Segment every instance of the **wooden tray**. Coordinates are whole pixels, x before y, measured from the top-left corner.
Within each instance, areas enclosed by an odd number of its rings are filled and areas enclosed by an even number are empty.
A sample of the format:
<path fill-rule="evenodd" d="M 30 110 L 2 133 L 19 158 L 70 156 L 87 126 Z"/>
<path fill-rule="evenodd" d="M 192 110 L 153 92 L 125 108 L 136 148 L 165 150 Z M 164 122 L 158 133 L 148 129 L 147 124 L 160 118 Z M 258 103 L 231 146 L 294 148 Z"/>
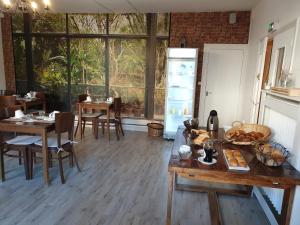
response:
<path fill-rule="evenodd" d="M 286 88 L 276 87 L 272 87 L 271 90 L 271 92 L 277 93 L 289 96 L 300 96 L 300 88 Z"/>

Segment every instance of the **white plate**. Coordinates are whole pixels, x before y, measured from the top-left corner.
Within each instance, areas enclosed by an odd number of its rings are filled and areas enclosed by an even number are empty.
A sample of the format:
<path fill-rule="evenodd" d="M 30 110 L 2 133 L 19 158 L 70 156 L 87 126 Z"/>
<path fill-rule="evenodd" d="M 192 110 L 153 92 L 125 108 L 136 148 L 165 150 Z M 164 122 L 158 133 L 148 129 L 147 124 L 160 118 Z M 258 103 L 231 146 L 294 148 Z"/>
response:
<path fill-rule="evenodd" d="M 205 155 L 204 157 L 200 157 L 199 156 L 198 161 L 206 165 L 212 165 L 216 163 L 218 161 L 214 158 L 213 158 L 211 163 L 207 162 L 204 161 Z"/>

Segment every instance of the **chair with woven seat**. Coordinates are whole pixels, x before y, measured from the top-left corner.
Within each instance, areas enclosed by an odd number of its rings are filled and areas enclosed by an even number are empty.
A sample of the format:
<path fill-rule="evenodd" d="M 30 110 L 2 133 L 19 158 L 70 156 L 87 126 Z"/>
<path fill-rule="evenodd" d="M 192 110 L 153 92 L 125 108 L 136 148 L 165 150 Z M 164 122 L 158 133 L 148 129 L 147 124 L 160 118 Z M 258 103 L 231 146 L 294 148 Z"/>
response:
<path fill-rule="evenodd" d="M 113 109 L 114 111 L 112 117 L 111 115 L 110 123 L 113 123 L 115 126 L 115 130 L 117 138 L 118 141 L 119 139 L 119 133 L 121 132 L 124 137 L 124 133 L 122 125 L 121 111 L 122 107 L 122 102 L 121 97 L 115 97 L 113 101 Z M 105 127 L 105 123 L 107 123 L 107 115 L 103 115 L 101 116 L 100 116 L 98 121 L 101 125 L 102 129 L 102 133 L 104 134 Z"/>
<path fill-rule="evenodd" d="M 59 164 L 59 168 L 61 180 L 61 183 L 65 183 L 63 168 L 63 159 L 68 158 L 70 166 L 73 167 L 73 160 L 74 160 L 77 168 L 80 173 L 80 170 L 74 150 L 73 141 L 74 122 L 75 116 L 70 112 L 64 112 L 60 113 L 55 113 L 55 131 L 56 137 L 48 137 L 48 149 L 50 153 L 56 153 Z M 40 140 L 35 142 L 33 146 L 30 146 L 29 150 L 30 176 L 33 177 L 33 158 L 36 157 L 36 153 L 42 153 L 42 141 Z M 68 139 L 62 138 L 62 133 L 68 133 Z M 51 159 L 56 159 L 52 157 Z"/>
<path fill-rule="evenodd" d="M 5 179 L 4 155 L 10 157 L 14 157 L 19 159 L 19 165 L 23 164 L 22 163 L 21 159 L 25 160 L 24 161 L 24 164 L 25 176 L 27 180 L 30 179 L 29 169 L 28 148 L 30 145 L 39 140 L 40 140 L 40 137 L 28 135 L 24 135 L 16 136 L 12 134 L 4 134 L 2 133 L 0 137 L 0 160 L 2 171 L 1 177 L 3 182 Z M 0 108 L 0 119 L 5 119 L 13 116 L 14 115 L 14 111 L 16 108 L 15 108 L 4 107 Z M 19 154 L 13 154 L 13 152 L 17 152 Z"/>
<path fill-rule="evenodd" d="M 102 114 L 103 113 L 92 111 L 90 111 L 90 112 L 85 109 L 84 108 L 82 114 L 81 118 L 82 124 L 81 123 L 82 129 L 82 135 L 84 135 L 85 127 L 87 121 L 91 121 L 92 123 L 93 131 L 95 134 L 96 125 L 97 127 L 97 120 Z M 83 94 L 78 96 L 78 103 L 82 103 L 82 102 L 86 101 L 88 95 L 87 94 Z M 76 137 L 79 126 L 79 124 L 78 122 L 76 128 L 75 133 L 75 137 Z"/>

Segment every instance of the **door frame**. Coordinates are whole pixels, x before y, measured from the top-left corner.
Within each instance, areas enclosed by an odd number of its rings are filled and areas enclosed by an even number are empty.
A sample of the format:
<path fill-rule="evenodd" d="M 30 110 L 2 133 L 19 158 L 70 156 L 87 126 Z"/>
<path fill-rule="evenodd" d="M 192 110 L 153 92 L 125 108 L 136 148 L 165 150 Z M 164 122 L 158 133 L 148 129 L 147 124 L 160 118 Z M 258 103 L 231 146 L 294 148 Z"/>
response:
<path fill-rule="evenodd" d="M 206 126 L 206 118 L 204 118 L 205 106 L 205 101 L 207 81 L 208 69 L 209 58 L 209 54 L 211 50 L 242 50 L 244 55 L 244 57 L 241 74 L 240 80 L 239 95 L 239 100 L 237 106 L 237 117 L 240 118 L 241 110 L 240 108 L 242 99 L 242 93 L 241 93 L 243 81 L 245 79 L 247 63 L 248 51 L 248 44 L 204 44 L 203 56 L 203 60 L 202 73 L 200 86 L 201 86 L 200 92 L 200 96 L 199 113 L 198 115 L 199 121 L 202 126 Z"/>

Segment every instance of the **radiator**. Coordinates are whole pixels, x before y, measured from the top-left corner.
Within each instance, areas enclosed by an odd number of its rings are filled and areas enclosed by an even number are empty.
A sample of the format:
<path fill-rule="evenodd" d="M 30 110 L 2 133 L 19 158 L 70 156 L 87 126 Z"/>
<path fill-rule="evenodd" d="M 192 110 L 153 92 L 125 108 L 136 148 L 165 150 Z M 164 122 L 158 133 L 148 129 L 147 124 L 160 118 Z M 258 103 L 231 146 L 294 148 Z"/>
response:
<path fill-rule="evenodd" d="M 273 137 L 270 138 L 286 147 L 288 150 L 293 148 L 293 145 L 294 141 L 297 122 L 297 121 L 285 115 L 278 112 L 273 109 L 267 107 L 266 106 L 263 120 L 263 124 L 271 128 Z M 280 214 L 283 197 L 283 191 L 278 189 L 268 188 L 263 188 L 264 193 L 269 199 L 278 213 L 279 214 Z"/>

